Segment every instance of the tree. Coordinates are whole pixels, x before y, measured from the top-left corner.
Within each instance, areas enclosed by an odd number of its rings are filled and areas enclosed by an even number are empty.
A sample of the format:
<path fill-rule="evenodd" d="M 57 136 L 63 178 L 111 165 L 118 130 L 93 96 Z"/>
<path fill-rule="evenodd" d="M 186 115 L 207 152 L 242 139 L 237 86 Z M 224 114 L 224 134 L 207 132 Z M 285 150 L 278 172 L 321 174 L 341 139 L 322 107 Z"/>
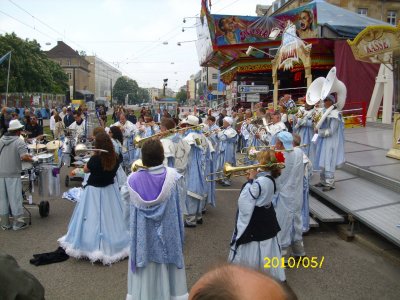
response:
<path fill-rule="evenodd" d="M 128 96 L 128 103 L 130 104 L 134 104 L 139 102 L 138 97 L 138 91 L 139 87 L 136 81 L 131 79 L 127 76 L 123 76 L 118 78 L 113 88 L 113 98 L 116 99 L 119 104 L 124 104 L 125 98 L 127 94 Z"/>
<path fill-rule="evenodd" d="M 148 90 L 144 88 L 140 88 L 139 86 L 138 93 L 138 98 L 139 102 L 141 102 L 146 103 L 150 101 L 150 96 Z"/>
<path fill-rule="evenodd" d="M 35 40 L 29 41 L 28 39 L 24 40 L 17 37 L 15 33 L 10 34 L 0 35 L 0 56 L 12 50 L 12 55 L 10 69 L 9 92 L 33 92 L 56 93 L 60 93 L 64 94 L 68 88 L 68 77 L 60 66 L 47 58 L 45 54 L 40 48 L 40 44 Z M 0 92 L 6 92 L 8 65 L 8 61 L 0 66 Z"/>
<path fill-rule="evenodd" d="M 183 104 L 187 99 L 187 92 L 185 90 L 181 90 L 176 94 L 176 98 L 179 103 Z"/>

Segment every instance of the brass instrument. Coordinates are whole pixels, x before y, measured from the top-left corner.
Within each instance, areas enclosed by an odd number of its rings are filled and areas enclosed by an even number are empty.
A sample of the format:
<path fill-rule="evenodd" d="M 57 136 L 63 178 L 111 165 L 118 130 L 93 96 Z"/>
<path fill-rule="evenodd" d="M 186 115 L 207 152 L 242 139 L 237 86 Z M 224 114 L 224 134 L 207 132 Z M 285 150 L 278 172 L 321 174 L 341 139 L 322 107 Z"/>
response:
<path fill-rule="evenodd" d="M 319 122 L 322 116 L 322 110 L 314 110 L 313 114 L 312 115 L 312 119 L 314 126 Z"/>
<path fill-rule="evenodd" d="M 306 113 L 304 109 L 301 109 L 299 108 L 296 113 L 295 115 L 297 119 L 301 119 L 305 116 L 305 112 Z"/>
<path fill-rule="evenodd" d="M 267 168 L 276 167 L 280 169 L 282 169 L 286 166 L 282 163 L 277 163 L 261 164 L 251 165 L 239 167 L 234 167 L 230 164 L 229 163 L 225 163 L 222 171 L 208 174 L 206 177 L 206 181 L 208 182 L 220 180 L 224 178 L 229 178 L 233 177 L 246 176 L 246 173 L 242 173 L 248 170 L 262 168 Z M 223 175 L 223 178 L 219 177 L 215 179 L 209 179 L 208 177 L 215 174 L 219 174 Z"/>
<path fill-rule="evenodd" d="M 248 153 L 255 150 L 260 149 L 267 149 L 272 147 L 270 146 L 251 146 L 247 147 L 243 147 L 241 151 L 241 154 L 244 154 L 248 156 Z"/>
<path fill-rule="evenodd" d="M 138 159 L 133 162 L 131 167 L 131 171 L 134 172 L 138 171 L 140 169 L 148 169 L 147 167 L 143 165 L 143 163 L 141 159 Z"/>
<path fill-rule="evenodd" d="M 258 117 L 252 117 L 250 118 L 244 119 L 244 120 L 237 123 L 236 124 L 236 125 L 240 125 L 248 120 L 250 120 L 252 122 L 258 119 L 256 118 Z"/>
<path fill-rule="evenodd" d="M 155 138 L 163 138 L 175 133 L 189 129 L 199 130 L 203 128 L 205 126 L 202 124 L 198 125 L 196 125 L 183 128 L 178 128 L 178 127 L 162 132 L 157 133 L 148 137 L 142 138 L 140 136 L 136 136 L 133 141 L 134 146 L 137 148 L 141 148 L 144 142 L 146 142 L 148 140 Z"/>
<path fill-rule="evenodd" d="M 217 128 L 213 130 L 204 132 L 204 134 L 207 138 L 208 137 L 213 134 L 220 132 L 222 130 L 220 126 L 219 128 Z"/>

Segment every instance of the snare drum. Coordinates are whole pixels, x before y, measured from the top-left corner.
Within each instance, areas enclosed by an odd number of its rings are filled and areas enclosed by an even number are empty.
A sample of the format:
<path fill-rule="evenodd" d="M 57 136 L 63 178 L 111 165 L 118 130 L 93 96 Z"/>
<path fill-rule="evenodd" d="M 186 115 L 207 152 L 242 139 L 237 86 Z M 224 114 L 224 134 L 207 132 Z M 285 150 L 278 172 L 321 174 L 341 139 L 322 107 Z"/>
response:
<path fill-rule="evenodd" d="M 48 153 L 43 153 L 38 155 L 37 154 L 37 158 L 39 162 L 40 163 L 50 163 L 54 161 L 54 154 Z"/>

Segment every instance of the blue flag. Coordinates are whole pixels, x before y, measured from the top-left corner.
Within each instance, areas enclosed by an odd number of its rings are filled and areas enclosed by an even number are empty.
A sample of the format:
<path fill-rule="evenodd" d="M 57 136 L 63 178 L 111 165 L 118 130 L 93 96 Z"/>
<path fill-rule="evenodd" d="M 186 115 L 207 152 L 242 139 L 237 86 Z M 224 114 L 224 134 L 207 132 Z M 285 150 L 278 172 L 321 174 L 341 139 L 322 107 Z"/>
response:
<path fill-rule="evenodd" d="M 4 61 L 11 56 L 11 51 L 9 51 L 9 52 L 5 54 L 5 55 L 0 58 L 0 64 L 4 63 L 2 62 Z"/>

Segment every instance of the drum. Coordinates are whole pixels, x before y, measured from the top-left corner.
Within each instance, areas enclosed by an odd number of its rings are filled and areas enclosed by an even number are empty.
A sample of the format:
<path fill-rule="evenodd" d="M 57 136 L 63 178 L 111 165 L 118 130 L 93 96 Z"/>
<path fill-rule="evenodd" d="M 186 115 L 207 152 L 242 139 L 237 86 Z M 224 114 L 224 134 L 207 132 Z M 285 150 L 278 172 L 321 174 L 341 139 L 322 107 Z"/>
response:
<path fill-rule="evenodd" d="M 38 155 L 37 156 L 38 162 L 41 163 L 45 164 L 50 163 L 54 161 L 54 154 L 48 153 L 43 153 Z"/>
<path fill-rule="evenodd" d="M 47 143 L 46 146 L 47 150 L 52 151 L 56 150 L 62 147 L 63 145 L 64 144 L 60 141 L 58 140 L 54 140 L 52 141 Z"/>
<path fill-rule="evenodd" d="M 43 197 L 56 197 L 61 195 L 60 182 L 60 178 L 58 172 L 55 172 L 57 168 L 58 167 L 48 164 L 44 164 L 40 166 L 39 181 L 38 179 L 39 187 L 39 195 Z"/>

